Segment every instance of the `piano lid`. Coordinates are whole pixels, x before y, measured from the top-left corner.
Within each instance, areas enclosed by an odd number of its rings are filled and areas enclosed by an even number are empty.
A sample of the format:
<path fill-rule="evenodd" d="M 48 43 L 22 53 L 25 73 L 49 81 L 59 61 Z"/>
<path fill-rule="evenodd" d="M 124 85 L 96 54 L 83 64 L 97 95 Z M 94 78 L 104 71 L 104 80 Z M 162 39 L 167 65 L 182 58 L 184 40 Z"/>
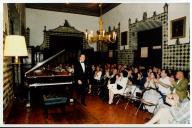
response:
<path fill-rule="evenodd" d="M 55 58 L 61 54 L 66 50 L 64 48 L 63 50 L 56 54 L 41 62 L 40 62 L 37 64 L 32 68 L 26 72 L 25 71 L 25 76 L 31 72 L 37 69 L 38 68 L 39 68 L 44 65 L 48 62 Z"/>

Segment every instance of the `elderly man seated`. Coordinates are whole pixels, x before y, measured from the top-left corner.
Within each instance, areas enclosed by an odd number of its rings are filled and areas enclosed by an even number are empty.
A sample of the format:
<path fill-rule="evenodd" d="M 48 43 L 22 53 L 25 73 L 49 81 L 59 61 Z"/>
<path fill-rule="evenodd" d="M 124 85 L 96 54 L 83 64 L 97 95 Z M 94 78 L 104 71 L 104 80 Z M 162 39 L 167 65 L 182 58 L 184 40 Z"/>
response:
<path fill-rule="evenodd" d="M 189 98 L 186 98 L 181 101 L 179 100 L 179 96 L 175 93 L 167 95 L 166 100 L 167 103 L 171 105 L 171 107 L 169 106 L 165 106 L 165 105 L 161 107 L 160 108 L 150 121 L 149 121 L 145 124 L 157 124 L 155 123 L 164 124 L 185 124 L 190 122 L 190 102 Z"/>
<path fill-rule="evenodd" d="M 188 80 L 184 77 L 184 73 L 182 71 L 178 71 L 176 74 L 176 77 L 177 81 L 174 81 L 174 79 L 170 79 L 171 83 L 172 83 L 171 90 L 172 92 L 177 94 L 179 96 L 179 100 L 181 101 L 185 99 L 187 96 L 188 82 Z"/>

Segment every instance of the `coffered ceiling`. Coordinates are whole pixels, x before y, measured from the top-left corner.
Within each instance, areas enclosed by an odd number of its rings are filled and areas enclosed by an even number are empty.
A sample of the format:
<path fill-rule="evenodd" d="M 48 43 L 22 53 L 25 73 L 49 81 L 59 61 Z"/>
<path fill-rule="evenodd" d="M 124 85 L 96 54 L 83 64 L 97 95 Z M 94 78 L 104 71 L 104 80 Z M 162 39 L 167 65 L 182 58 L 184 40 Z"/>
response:
<path fill-rule="evenodd" d="M 67 3 L 69 4 L 65 3 L 26 3 L 26 8 L 30 8 L 37 9 L 53 11 L 64 12 L 79 14 L 94 16 L 99 16 L 100 14 L 99 7 L 99 3 Z M 103 14 L 107 12 L 115 7 L 119 5 L 119 3 L 103 3 L 102 6 Z"/>

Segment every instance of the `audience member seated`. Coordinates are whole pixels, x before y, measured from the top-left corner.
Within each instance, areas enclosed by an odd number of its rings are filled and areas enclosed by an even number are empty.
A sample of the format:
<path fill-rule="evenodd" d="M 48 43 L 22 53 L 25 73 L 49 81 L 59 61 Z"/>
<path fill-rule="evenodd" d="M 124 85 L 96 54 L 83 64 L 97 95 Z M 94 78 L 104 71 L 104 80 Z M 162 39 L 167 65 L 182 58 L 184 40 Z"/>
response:
<path fill-rule="evenodd" d="M 74 73 L 74 65 L 69 66 L 67 67 L 67 71 L 71 73 Z"/>
<path fill-rule="evenodd" d="M 102 80 L 101 82 L 102 74 L 102 70 L 99 65 L 98 67 L 97 65 L 95 72 L 93 81 L 93 85 L 91 86 L 92 94 L 94 95 L 98 95 L 99 93 L 100 88 L 102 85 Z"/>
<path fill-rule="evenodd" d="M 95 67 L 95 65 L 92 65 L 89 78 L 89 89 L 88 93 L 91 93 L 91 86 L 93 85 L 94 81 Z"/>
<path fill-rule="evenodd" d="M 172 84 L 171 91 L 176 93 L 179 97 L 179 98 L 181 101 L 185 99 L 187 96 L 188 82 L 188 80 L 184 77 L 184 73 L 182 71 L 178 71 L 176 74 L 176 77 L 177 81 L 174 81 L 174 79 L 170 79 Z"/>
<path fill-rule="evenodd" d="M 168 76 L 168 71 L 166 70 L 162 70 L 161 73 L 161 78 L 156 80 L 155 82 L 157 83 L 159 91 L 161 92 L 162 96 L 166 96 L 166 95 L 171 93 L 170 89 L 171 85 L 170 78 Z"/>
<path fill-rule="evenodd" d="M 132 80 L 133 84 L 136 84 L 138 78 L 138 74 L 139 72 L 138 68 L 134 68 L 134 72 L 132 73 L 133 79 Z"/>
<path fill-rule="evenodd" d="M 158 69 L 157 74 L 161 76 L 161 73 L 162 71 L 159 67 Z M 168 72 L 167 74 L 169 74 Z"/>
<path fill-rule="evenodd" d="M 158 72 L 158 68 L 154 66 L 152 72 L 154 72 L 157 76 Z"/>
<path fill-rule="evenodd" d="M 135 83 L 137 87 L 138 86 L 140 90 L 143 90 L 144 89 L 144 85 L 146 80 L 147 79 L 143 77 L 142 72 L 138 72 L 137 74 L 137 76 L 138 74 L 137 79 Z"/>
<path fill-rule="evenodd" d="M 117 70 L 115 67 L 112 71 L 112 75 L 110 77 L 108 84 L 114 84 L 116 80 Z"/>
<path fill-rule="evenodd" d="M 120 74 L 121 72 L 122 65 L 119 64 L 117 68 L 117 73 Z"/>
<path fill-rule="evenodd" d="M 108 94 L 109 96 L 108 91 L 107 85 L 110 78 L 110 71 L 108 67 L 105 67 L 105 71 L 104 78 L 103 86 L 101 86 L 100 97 L 102 100 L 107 101 L 108 101 Z"/>
<path fill-rule="evenodd" d="M 129 67 L 126 65 L 118 64 L 120 65 L 114 64 L 106 64 L 104 65 L 92 65 L 92 69 L 90 74 L 89 85 L 89 93 L 91 93 L 91 85 L 95 85 L 102 84 L 102 89 L 100 86 L 100 90 L 99 92 L 100 98 L 104 100 L 104 101 L 108 101 L 109 105 L 113 103 L 114 94 L 122 94 L 127 84 L 130 85 L 136 85 L 139 90 L 143 90 L 142 97 L 143 100 L 150 102 L 155 104 L 158 103 L 158 108 L 160 108 L 164 105 L 165 106 L 170 107 L 166 100 L 170 93 L 176 93 L 179 97 L 179 99 L 182 104 L 185 103 L 187 95 L 187 90 L 189 87 L 189 83 L 185 77 L 184 76 L 184 72 L 180 71 L 175 74 L 172 70 L 167 70 L 155 67 L 144 67 L 138 66 L 138 68 L 133 66 Z M 146 105 L 145 107 L 148 111 L 152 113 L 154 109 L 154 106 L 148 106 Z M 99 83 L 99 81 L 103 78 L 104 82 Z M 175 76 L 177 80 L 176 82 L 175 80 Z M 67 69 L 71 70 L 70 67 Z M 164 100 L 164 104 L 162 104 L 163 102 Z"/>
<path fill-rule="evenodd" d="M 94 79 L 96 82 L 101 80 L 102 72 L 100 67 L 98 66 L 97 65 L 96 70 L 94 75 Z"/>
<path fill-rule="evenodd" d="M 151 75 L 149 74 L 154 71 L 150 68 L 149 68 L 147 72 L 147 77 Z"/>
<path fill-rule="evenodd" d="M 147 124 L 156 124 L 154 123 L 163 124 L 186 124 L 190 123 L 190 100 L 187 98 L 186 98 L 181 101 L 179 100 L 179 96 L 175 93 L 167 95 L 166 100 L 167 103 L 171 105 L 170 107 L 168 106 L 162 106 L 153 117 L 151 120 L 146 123 Z"/>
<path fill-rule="evenodd" d="M 132 70 L 130 69 L 128 69 L 128 85 L 132 85 L 133 83 L 133 79 Z"/>
<path fill-rule="evenodd" d="M 108 83 L 108 81 L 110 78 L 110 72 L 109 68 L 105 68 L 103 77 L 104 81 L 104 85 Z"/>
<path fill-rule="evenodd" d="M 148 76 L 146 81 L 144 85 L 144 86 L 146 90 L 144 91 L 143 98 L 144 100 L 151 103 L 156 104 L 160 102 L 161 96 L 159 92 L 157 91 L 157 87 L 155 82 L 156 78 L 155 73 L 151 72 L 149 76 Z M 153 112 L 154 108 L 154 106 L 146 106 L 146 109 L 151 113 Z"/>
<path fill-rule="evenodd" d="M 120 74 L 120 78 L 117 74 L 116 78 L 116 82 L 114 84 L 110 84 L 108 85 L 109 93 L 109 102 L 107 103 L 112 104 L 113 102 L 114 93 L 115 94 L 122 94 L 126 87 L 128 79 L 127 77 L 128 75 L 127 71 L 122 71 Z"/>

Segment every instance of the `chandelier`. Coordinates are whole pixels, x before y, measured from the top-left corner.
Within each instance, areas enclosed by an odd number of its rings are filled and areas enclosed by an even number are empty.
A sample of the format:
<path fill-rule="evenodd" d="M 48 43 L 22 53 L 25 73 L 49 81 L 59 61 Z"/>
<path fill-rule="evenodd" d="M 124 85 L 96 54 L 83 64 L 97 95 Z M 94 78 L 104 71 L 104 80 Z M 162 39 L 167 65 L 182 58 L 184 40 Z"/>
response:
<path fill-rule="evenodd" d="M 100 11 L 99 24 L 99 30 L 94 34 L 95 33 L 93 31 L 90 31 L 90 34 L 87 29 L 85 33 L 85 38 L 88 43 L 94 43 L 98 42 L 109 43 L 115 43 L 116 41 L 116 39 L 117 35 L 115 31 L 107 32 L 106 33 L 104 29 L 103 28 L 102 10 L 102 4 L 99 4 Z"/>

